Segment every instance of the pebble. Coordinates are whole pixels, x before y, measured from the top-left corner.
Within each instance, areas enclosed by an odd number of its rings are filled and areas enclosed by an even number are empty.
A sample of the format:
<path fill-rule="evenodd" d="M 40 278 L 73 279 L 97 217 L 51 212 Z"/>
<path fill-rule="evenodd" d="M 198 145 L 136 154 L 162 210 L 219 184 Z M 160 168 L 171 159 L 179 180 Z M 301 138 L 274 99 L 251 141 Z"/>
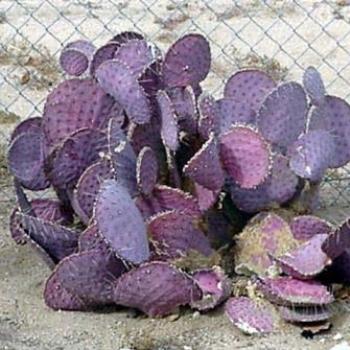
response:
<path fill-rule="evenodd" d="M 339 340 L 342 340 L 343 338 L 342 334 L 338 333 L 337 333 L 333 336 L 333 340 L 337 340 L 335 341 Z"/>
<path fill-rule="evenodd" d="M 348 342 L 346 341 L 344 341 L 332 347 L 330 350 L 350 350 L 350 346 Z"/>

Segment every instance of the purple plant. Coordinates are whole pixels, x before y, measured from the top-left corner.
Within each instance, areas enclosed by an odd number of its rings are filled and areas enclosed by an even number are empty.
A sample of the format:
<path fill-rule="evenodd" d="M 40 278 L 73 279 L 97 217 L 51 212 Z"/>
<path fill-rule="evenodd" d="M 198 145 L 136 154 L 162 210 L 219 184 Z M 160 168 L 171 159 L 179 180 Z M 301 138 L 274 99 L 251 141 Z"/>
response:
<path fill-rule="evenodd" d="M 343 99 L 327 95 L 321 77 L 315 68 L 307 68 L 303 78 L 303 86 L 296 82 L 276 82 L 263 71 L 252 69 L 241 70 L 229 78 L 220 100 L 201 90 L 201 84 L 210 71 L 211 60 L 209 43 L 200 34 L 188 34 L 173 44 L 165 54 L 139 34 L 124 31 L 97 49 L 87 41 L 76 41 L 63 48 L 60 61 L 63 70 L 74 77 L 59 84 L 47 97 L 42 116 L 25 120 L 14 130 L 8 150 L 8 165 L 14 177 L 18 203 L 10 218 L 11 235 L 17 244 L 31 244 L 53 270 L 45 286 L 44 297 L 46 304 L 53 309 L 85 310 L 111 304 L 136 308 L 152 317 L 165 316 L 184 304 L 205 313 L 226 301 L 232 295 L 232 282 L 228 275 L 243 274 L 251 277 L 249 297 L 237 294 L 226 302 L 225 309 L 230 320 L 246 333 L 265 333 L 276 330 L 280 319 L 305 324 L 328 320 L 332 315 L 329 307 L 335 298 L 328 287 L 336 281 L 350 282 L 350 275 L 342 265 L 350 266 L 350 237 L 347 223 L 335 229 L 327 222 L 310 214 L 318 197 L 319 185 L 328 169 L 342 166 L 350 160 L 350 107 Z M 57 195 L 57 199 L 28 200 L 25 190 L 38 191 L 51 187 Z"/>

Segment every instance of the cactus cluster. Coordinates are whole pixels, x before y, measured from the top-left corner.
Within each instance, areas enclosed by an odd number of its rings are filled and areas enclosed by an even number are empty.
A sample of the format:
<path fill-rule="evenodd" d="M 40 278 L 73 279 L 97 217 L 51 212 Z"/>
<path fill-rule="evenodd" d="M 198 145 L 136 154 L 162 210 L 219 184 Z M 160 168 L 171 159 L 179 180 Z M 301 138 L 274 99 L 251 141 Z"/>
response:
<path fill-rule="evenodd" d="M 348 223 L 335 227 L 310 213 L 317 205 L 319 186 L 328 168 L 341 167 L 350 160 L 350 107 L 344 100 L 327 94 L 319 73 L 312 66 L 305 71 L 303 83 L 275 81 L 260 69 L 239 70 L 227 80 L 222 98 L 217 99 L 202 90 L 201 84 L 210 71 L 211 62 L 210 45 L 200 34 L 188 34 L 176 41 L 165 54 L 138 33 L 122 32 L 99 48 L 84 40 L 72 42 L 63 49 L 60 58 L 62 70 L 73 77 L 62 82 L 48 94 L 42 116 L 24 120 L 13 132 L 8 151 L 8 164 L 14 178 L 18 204 L 10 217 L 10 232 L 16 244 L 30 244 L 53 270 L 44 287 L 44 300 L 52 309 L 87 310 L 110 304 L 135 308 L 152 317 L 168 315 L 184 304 L 205 313 L 225 302 L 225 311 L 230 320 L 246 333 L 261 333 L 275 331 L 282 319 L 302 325 L 328 321 L 333 315 L 331 306 L 335 299 L 330 288 L 333 283 L 350 283 L 350 229 Z M 38 191 L 52 188 L 57 198 L 29 200 L 27 191 Z M 242 275 L 250 279 L 243 291 L 236 293 L 232 279 Z"/>

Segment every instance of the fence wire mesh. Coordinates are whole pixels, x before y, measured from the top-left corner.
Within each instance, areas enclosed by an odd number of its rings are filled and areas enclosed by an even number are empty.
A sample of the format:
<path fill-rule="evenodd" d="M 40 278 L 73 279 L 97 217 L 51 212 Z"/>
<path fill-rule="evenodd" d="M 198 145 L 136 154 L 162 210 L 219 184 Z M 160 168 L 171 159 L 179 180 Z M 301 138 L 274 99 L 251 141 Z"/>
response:
<path fill-rule="evenodd" d="M 211 45 L 212 53 L 212 69 L 204 87 L 217 94 L 221 94 L 224 81 L 238 68 L 250 66 L 262 67 L 275 77 L 300 80 L 303 70 L 311 64 L 319 69 L 327 84 L 328 92 L 349 99 L 350 91 L 350 0 L 322 1 L 292 0 L 288 1 L 266 0 L 244 0 L 240 1 L 222 0 L 131 0 L 0 0 L 0 103 L 1 189 L 2 195 L 0 200 L 3 204 L 14 199 L 7 171 L 4 151 L 9 134 L 17 122 L 30 116 L 40 115 L 46 94 L 62 77 L 57 61 L 58 55 L 63 46 L 74 39 L 87 38 L 97 45 L 104 43 L 114 34 L 126 30 L 139 31 L 163 49 L 183 34 L 193 31 L 206 35 Z M 329 173 L 323 185 L 323 196 L 325 204 L 347 207 L 350 203 L 349 171 L 345 168 Z"/>

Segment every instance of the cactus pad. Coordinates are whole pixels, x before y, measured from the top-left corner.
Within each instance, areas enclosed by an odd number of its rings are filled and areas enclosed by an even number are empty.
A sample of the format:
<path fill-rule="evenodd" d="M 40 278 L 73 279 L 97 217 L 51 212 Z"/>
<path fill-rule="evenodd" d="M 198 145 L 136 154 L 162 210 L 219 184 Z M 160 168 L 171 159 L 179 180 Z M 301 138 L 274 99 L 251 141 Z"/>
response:
<path fill-rule="evenodd" d="M 253 189 L 243 189 L 237 185 L 233 185 L 230 187 L 231 195 L 233 201 L 237 207 L 246 212 L 251 213 L 257 212 L 260 210 L 272 208 L 279 204 L 283 204 L 290 200 L 296 192 L 298 184 L 298 178 L 291 170 L 288 163 L 288 158 L 278 153 L 274 155 L 271 173 L 265 182 Z"/>
<path fill-rule="evenodd" d="M 304 307 L 300 307 L 292 306 L 294 307 L 280 306 L 279 308 L 279 312 L 281 316 L 285 321 L 293 323 L 312 323 L 325 321 L 329 319 L 334 315 L 331 309 L 325 305 L 320 306 Z"/>
<path fill-rule="evenodd" d="M 53 273 L 56 277 L 62 287 L 74 295 L 84 300 L 87 300 L 97 305 L 109 304 L 113 302 L 113 286 L 118 277 L 125 271 L 124 264 L 111 253 L 97 249 L 74 254 L 64 259 L 58 264 Z"/>
<path fill-rule="evenodd" d="M 321 246 L 329 234 L 318 234 L 313 236 L 310 240 L 304 243 L 296 249 L 290 251 L 284 255 L 276 258 L 277 263 L 281 268 L 283 272 L 293 277 L 300 279 L 310 279 L 321 273 L 325 268 L 326 266 L 330 265 L 331 261 L 327 255 L 322 251 Z"/>
<path fill-rule="evenodd" d="M 211 133 L 218 135 L 220 131 L 220 126 L 221 112 L 218 104 L 212 96 L 207 94 L 203 94 L 199 97 L 198 106 L 200 115 L 198 123 L 198 130 L 200 134 L 204 139 L 208 139 Z"/>
<path fill-rule="evenodd" d="M 234 74 L 227 82 L 225 86 L 224 95 L 225 98 L 228 98 L 237 102 L 243 101 L 249 108 L 255 112 L 257 112 L 262 102 L 267 95 L 275 88 L 276 84 L 272 78 L 268 76 L 265 72 L 254 69 L 248 69 L 246 70 L 242 70 Z"/>
<path fill-rule="evenodd" d="M 184 36 L 171 46 L 165 56 L 163 66 L 163 77 L 165 85 L 169 87 L 178 87 L 190 85 L 195 85 L 205 79 L 209 71 L 211 62 L 209 42 L 201 35 L 197 34 L 190 34 Z"/>
<path fill-rule="evenodd" d="M 185 166 L 183 170 L 183 173 L 188 176 L 194 181 L 200 185 L 212 191 L 220 190 L 224 183 L 225 177 L 224 172 L 221 166 L 219 155 L 219 151 L 217 141 L 213 132 L 211 134 L 208 140 L 202 147 L 189 161 Z"/>
<path fill-rule="evenodd" d="M 330 291 L 327 288 L 327 287 L 316 281 L 305 281 L 299 280 L 289 277 L 279 277 L 274 279 L 270 278 L 259 279 L 258 284 L 259 290 L 264 294 L 267 299 L 276 304 L 289 306 L 298 306 L 296 305 L 304 306 L 325 305 L 333 302 L 334 298 Z"/>
<path fill-rule="evenodd" d="M 119 184 L 114 180 L 105 180 L 102 184 L 96 200 L 95 209 L 95 219 L 100 233 L 106 240 L 119 257 L 136 264 L 143 262 L 149 258 L 149 248 L 148 244 L 145 224 L 141 215 L 131 198 L 126 189 Z"/>
<path fill-rule="evenodd" d="M 270 171 L 271 155 L 270 146 L 259 133 L 249 127 L 239 126 L 235 126 L 226 133 L 221 136 L 220 141 L 220 151 L 223 164 L 228 173 L 237 184 L 243 188 L 252 188 L 264 182 L 268 176 Z"/>
<path fill-rule="evenodd" d="M 104 180 L 113 178 L 113 174 L 112 172 L 110 163 L 107 161 L 100 161 L 93 164 L 84 171 L 79 180 L 74 191 L 74 208 L 77 214 L 84 223 L 88 223 L 90 218 L 92 217 L 95 200 L 101 184 Z"/>
<path fill-rule="evenodd" d="M 296 142 L 295 141 L 289 150 L 290 164 L 291 169 L 299 176 L 314 182 L 321 181 L 334 156 L 335 150 L 335 145 L 332 137 L 328 131 L 322 130 L 314 130 L 300 136 Z"/>
<path fill-rule="evenodd" d="M 174 152 L 179 147 L 178 133 L 178 127 L 176 119 L 175 111 L 171 101 L 168 95 L 163 91 L 159 91 L 157 95 L 157 100 L 159 105 L 161 116 L 161 135 L 164 145 Z"/>
<path fill-rule="evenodd" d="M 192 250 L 195 250 L 208 257 L 212 252 L 209 241 L 202 231 L 195 227 L 195 218 L 189 215 L 174 210 L 161 213 L 154 216 L 149 219 L 148 228 L 152 242 L 158 256 L 171 259 L 183 256 Z"/>
<path fill-rule="evenodd" d="M 173 312 L 179 306 L 188 304 L 201 298 L 201 291 L 194 281 L 188 276 L 171 265 L 165 262 L 153 262 L 146 263 L 138 267 L 123 275 L 116 281 L 114 289 L 114 303 L 121 305 L 136 308 L 142 311 L 151 317 L 159 317 L 167 315 Z"/>
<path fill-rule="evenodd" d="M 11 172 L 20 182 L 26 188 L 33 190 L 41 190 L 49 187 L 50 183 L 45 174 L 44 169 L 45 150 L 44 147 L 43 136 L 41 132 L 36 132 L 24 132 L 19 134 L 11 143 L 8 152 L 8 165 Z"/>
<path fill-rule="evenodd" d="M 257 117 L 257 122 L 259 129 L 265 138 L 274 144 L 280 147 L 284 150 L 297 139 L 299 135 L 303 132 L 305 128 L 307 109 L 307 104 L 306 95 L 302 87 L 297 83 L 293 82 L 289 82 L 280 85 L 267 96 L 260 107 Z"/>
<path fill-rule="evenodd" d="M 250 106 L 246 104 L 242 101 L 238 101 L 227 98 L 224 98 L 217 101 L 218 106 L 220 111 L 221 118 L 220 119 L 220 129 L 221 133 L 227 132 L 232 126 L 238 123 L 253 124 L 255 123 L 256 113 L 252 110 Z"/>
<path fill-rule="evenodd" d="M 279 256 L 290 251 L 291 249 L 296 248 L 297 244 L 294 238 L 287 222 L 277 215 L 272 213 L 261 213 L 253 218 L 238 237 L 235 260 L 236 264 L 236 273 L 249 274 L 255 273 L 259 275 L 264 275 L 268 273 L 268 269 L 272 267 L 273 263 L 271 256 Z"/>
<path fill-rule="evenodd" d="M 137 165 L 136 169 L 137 173 L 137 179 L 138 185 L 140 189 L 143 194 L 148 195 L 152 192 L 156 184 L 158 177 L 158 162 L 156 156 L 151 148 L 147 147 L 144 147 L 139 154 L 137 160 Z"/>
<path fill-rule="evenodd" d="M 189 194 L 179 189 L 174 188 L 162 185 L 157 185 L 154 189 L 151 196 L 146 197 L 144 196 L 136 198 L 136 204 L 143 216 L 143 217 L 147 219 L 153 215 L 164 211 L 173 210 L 181 211 L 187 214 L 194 216 L 200 216 L 201 214 L 198 204 L 195 198 Z"/>
<path fill-rule="evenodd" d="M 322 250 L 332 259 L 334 259 L 338 257 L 342 254 L 348 249 L 350 248 L 350 220 L 348 219 L 335 229 L 327 238 L 324 242 L 322 246 Z"/>
<path fill-rule="evenodd" d="M 233 297 L 228 300 L 225 305 L 225 312 L 230 321 L 243 332 L 250 335 L 255 334 L 271 333 L 275 330 L 278 324 L 278 317 L 273 307 L 269 304 L 261 300 L 254 300 L 247 297 Z"/>
<path fill-rule="evenodd" d="M 79 76 L 83 74 L 88 68 L 95 50 L 94 44 L 84 40 L 79 40 L 74 42 L 69 43 L 63 50 L 59 58 L 60 64 L 63 70 L 68 74 L 74 76 Z"/>
<path fill-rule="evenodd" d="M 52 259 L 57 262 L 76 251 L 78 242 L 78 232 L 61 225 L 40 219 L 40 218 L 27 215 L 20 212 L 16 214 L 19 220 L 21 226 L 25 233 L 36 243 L 43 248 Z"/>
<path fill-rule="evenodd" d="M 350 159 L 350 142 L 348 137 L 350 130 L 350 105 L 344 100 L 334 96 L 326 96 L 322 105 L 313 108 L 311 112 L 309 126 L 309 130 L 325 130 L 331 133 L 334 138 L 335 146 L 335 151 L 333 157 L 332 157 L 330 166 L 336 168 L 345 165 Z"/>
<path fill-rule="evenodd" d="M 330 234 L 333 230 L 332 225 L 327 221 L 315 216 L 311 215 L 301 215 L 301 216 L 294 217 L 290 223 L 291 230 L 295 238 L 299 240 L 305 241 L 311 238 L 317 234 Z"/>
<path fill-rule="evenodd" d="M 113 96 L 117 102 L 121 105 L 130 119 L 131 120 L 136 123 L 141 124 L 149 122 L 151 114 L 149 102 L 143 89 L 127 66 L 123 63 L 114 59 L 115 60 L 107 60 L 98 67 L 96 71 L 96 75 L 98 82 L 104 90 L 107 93 Z"/>
<path fill-rule="evenodd" d="M 201 289 L 203 295 L 202 299 L 192 302 L 191 307 L 197 309 L 201 311 L 206 311 L 214 308 L 222 303 L 230 296 L 231 292 L 231 282 L 222 269 L 218 266 L 215 266 L 211 269 L 206 269 L 195 271 L 191 276 Z"/>
<path fill-rule="evenodd" d="M 318 106 L 323 104 L 326 93 L 326 90 L 320 74 L 314 67 L 310 66 L 305 71 L 303 77 L 303 84 L 306 91 L 312 103 Z"/>

